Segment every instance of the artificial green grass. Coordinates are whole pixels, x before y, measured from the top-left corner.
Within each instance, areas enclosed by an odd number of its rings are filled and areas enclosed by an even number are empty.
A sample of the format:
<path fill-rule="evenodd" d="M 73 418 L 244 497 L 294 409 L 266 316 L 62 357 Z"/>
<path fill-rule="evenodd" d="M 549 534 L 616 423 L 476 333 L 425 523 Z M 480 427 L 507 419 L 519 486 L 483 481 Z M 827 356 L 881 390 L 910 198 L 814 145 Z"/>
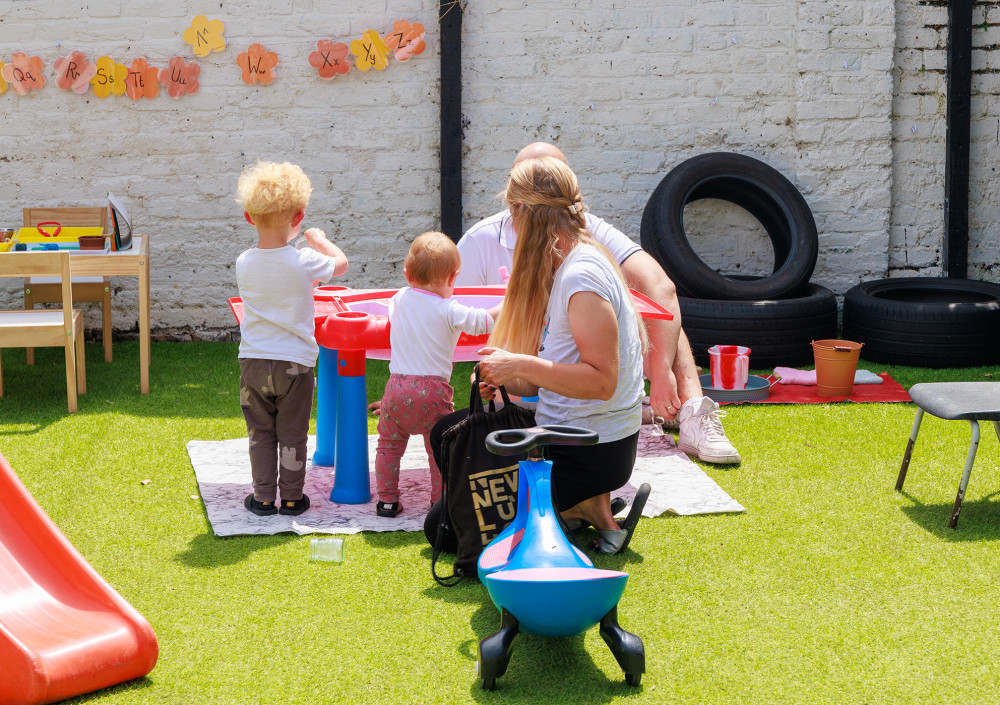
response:
<path fill-rule="evenodd" d="M 992 657 L 1000 648 L 994 616 L 1000 593 L 998 441 L 986 426 L 959 526 L 949 531 L 947 523 L 968 444 L 968 425 L 926 417 L 903 494 L 892 490 L 916 407 L 911 404 L 745 405 L 726 407 L 725 428 L 745 459 L 738 467 L 701 467 L 749 511 L 742 514 L 644 518 L 624 556 L 595 556 L 597 566 L 627 570 L 632 575 L 619 608 L 620 623 L 645 641 L 647 669 L 640 688 L 630 689 L 596 629 L 565 640 L 522 635 L 496 692 L 483 692 L 474 676 L 477 642 L 497 629 L 500 619 L 483 586 L 467 582 L 453 589 L 438 587 L 429 576 L 430 552 L 422 533 L 364 533 L 346 537 L 346 561 L 336 566 L 308 562 L 309 536 L 215 537 L 208 523 L 184 443 L 240 437 L 246 432 L 238 405 L 236 343 L 153 343 L 150 396 L 138 394 L 138 345 L 116 342 L 114 363 L 104 363 L 100 346 L 87 345 L 88 388 L 77 414 L 67 415 L 61 349 L 37 350 L 38 365 L 27 368 L 20 350 L 3 350 L 5 396 L 0 399 L 0 450 L 65 535 L 102 575 L 151 622 L 160 643 L 160 661 L 148 677 L 76 699 L 88 703 L 554 703 L 702 703 L 989 702 L 999 683 Z M 917 382 L 1000 378 L 1000 368 L 937 371 L 862 363 L 863 368 L 889 372 L 906 388 Z M 380 396 L 385 363 L 370 363 L 369 399 Z M 459 405 L 467 399 L 467 365 L 453 376 Z"/>

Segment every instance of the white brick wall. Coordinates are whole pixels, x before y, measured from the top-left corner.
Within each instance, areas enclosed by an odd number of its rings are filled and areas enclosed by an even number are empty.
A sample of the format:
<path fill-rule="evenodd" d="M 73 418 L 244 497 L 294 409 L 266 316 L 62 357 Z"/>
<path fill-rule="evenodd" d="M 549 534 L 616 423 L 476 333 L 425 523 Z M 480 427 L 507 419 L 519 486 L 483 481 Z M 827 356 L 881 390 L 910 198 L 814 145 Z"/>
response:
<path fill-rule="evenodd" d="M 945 151 L 947 80 L 948 3 L 943 0 L 932 2 L 898 4 L 893 110 L 893 212 L 890 233 L 890 275 L 940 276 L 943 272 Z M 1000 282 L 1000 220 L 996 165 L 1000 156 L 1000 122 L 998 115 L 1000 88 L 1000 11 L 996 0 L 977 1 L 973 13 L 972 92 L 971 113 L 969 247 L 969 278 Z"/>
<path fill-rule="evenodd" d="M 236 293 L 231 264 L 255 239 L 232 199 L 238 172 L 258 158 L 295 160 L 313 177 L 314 193 L 306 223 L 324 228 L 349 254 L 351 271 L 337 283 L 358 287 L 402 285 L 400 265 L 410 239 L 423 230 L 439 227 L 438 160 L 439 39 L 435 3 L 424 0 L 324 3 L 307 0 L 202 4 L 138 0 L 103 2 L 0 0 L 0 61 L 21 50 L 45 58 L 48 82 L 44 89 L 22 97 L 9 90 L 0 98 L 0 220 L 16 225 L 22 206 L 99 204 L 108 189 L 131 197 L 138 229 L 152 235 L 153 329 L 233 330 L 226 299 Z M 641 213 L 654 186 L 681 160 L 709 151 L 735 151 L 761 159 L 782 172 L 801 190 L 816 216 L 822 246 L 814 280 L 842 292 L 858 281 L 882 276 L 901 267 L 934 268 L 940 243 L 943 148 L 943 7 L 876 0 L 742 0 L 738 3 L 688 0 L 469 0 L 463 29 L 464 217 L 466 226 L 492 213 L 512 157 L 525 142 L 553 140 L 568 154 L 592 209 L 638 240 Z M 161 67 L 174 55 L 194 59 L 180 35 L 199 12 L 224 21 L 230 46 L 201 60 L 201 92 L 174 101 L 163 93 L 153 100 L 71 94 L 55 87 L 53 61 L 72 50 L 83 50 L 91 61 L 105 54 L 127 64 L 140 55 Z M 420 21 L 428 28 L 426 53 L 380 72 L 353 71 L 330 82 L 320 80 L 306 58 L 321 37 L 348 42 L 370 27 L 385 33 L 397 17 Z M 736 208 L 690 207 L 690 230 L 700 252 L 731 252 L 718 266 L 768 267 L 772 256 L 765 235 Z M 994 179 L 985 178 L 998 143 L 994 105 L 976 103 L 974 219 L 980 229 L 993 226 Z M 257 41 L 279 54 L 278 79 L 268 87 L 241 83 L 235 55 Z M 996 262 L 996 238 L 974 235 L 975 266 Z M 116 301 L 135 303 L 135 281 L 116 280 Z M 114 324 L 121 332 L 135 328 L 134 313 L 118 304 Z M 994 74 L 982 73 L 975 80 L 992 102 L 996 87 Z M 974 61 L 985 72 L 992 52 L 980 51 Z M 20 295 L 9 287 L 0 302 L 8 305 Z M 991 30 L 977 30 L 977 37 L 992 43 Z"/>

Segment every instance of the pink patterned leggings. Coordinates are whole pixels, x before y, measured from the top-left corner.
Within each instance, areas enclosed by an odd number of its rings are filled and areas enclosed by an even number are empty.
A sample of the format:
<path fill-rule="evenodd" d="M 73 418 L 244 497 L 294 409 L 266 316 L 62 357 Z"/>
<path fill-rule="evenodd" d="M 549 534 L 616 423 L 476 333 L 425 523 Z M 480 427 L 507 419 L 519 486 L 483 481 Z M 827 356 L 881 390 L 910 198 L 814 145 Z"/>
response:
<path fill-rule="evenodd" d="M 441 475 L 433 456 L 429 443 L 429 432 L 439 419 L 453 411 L 453 390 L 448 381 L 438 376 L 428 376 L 393 374 L 388 379 L 382 401 L 378 424 L 379 437 L 376 451 L 375 466 L 378 496 L 380 501 L 390 503 L 399 501 L 399 471 L 400 461 L 411 435 L 422 435 L 430 466 L 432 504 L 440 498 L 442 491 Z"/>

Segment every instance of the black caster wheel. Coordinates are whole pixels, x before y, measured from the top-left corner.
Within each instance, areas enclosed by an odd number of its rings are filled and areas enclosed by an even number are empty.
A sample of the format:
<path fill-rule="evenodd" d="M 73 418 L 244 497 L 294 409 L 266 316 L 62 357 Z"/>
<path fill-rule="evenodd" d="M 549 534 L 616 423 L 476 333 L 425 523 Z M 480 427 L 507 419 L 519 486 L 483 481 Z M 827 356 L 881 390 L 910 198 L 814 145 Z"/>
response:
<path fill-rule="evenodd" d="M 482 682 L 482 688 L 488 691 L 492 691 L 496 689 L 496 678 L 483 678 L 481 682 Z"/>
<path fill-rule="evenodd" d="M 627 685 L 634 687 L 639 686 L 640 684 L 642 673 L 626 673 L 625 678 Z"/>

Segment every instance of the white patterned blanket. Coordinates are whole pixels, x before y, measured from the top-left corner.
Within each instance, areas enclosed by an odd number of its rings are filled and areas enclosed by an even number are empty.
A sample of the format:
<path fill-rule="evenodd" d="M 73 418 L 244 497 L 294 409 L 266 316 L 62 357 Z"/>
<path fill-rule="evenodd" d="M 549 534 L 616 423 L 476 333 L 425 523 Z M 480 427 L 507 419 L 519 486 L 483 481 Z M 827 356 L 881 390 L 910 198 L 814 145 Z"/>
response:
<path fill-rule="evenodd" d="M 400 472 L 400 490 L 405 512 L 392 519 L 377 517 L 374 510 L 375 496 L 369 503 L 357 505 L 335 504 L 328 500 L 335 481 L 332 468 L 310 465 L 304 490 L 311 500 L 311 508 L 298 517 L 279 515 L 261 518 L 244 509 L 243 498 L 252 491 L 247 438 L 218 441 L 190 441 L 186 445 L 214 533 L 219 536 L 254 534 L 266 535 L 280 532 L 350 534 L 362 531 L 422 531 L 424 517 L 430 505 L 428 464 L 421 437 L 412 437 L 402 460 Z M 744 507 L 734 500 L 679 449 L 671 435 L 655 435 L 647 424 L 641 430 L 636 465 L 629 483 L 612 495 L 625 497 L 631 502 L 637 487 L 644 482 L 650 483 L 652 491 L 643 512 L 644 516 L 654 516 L 667 512 L 684 515 L 746 511 Z M 374 488 L 374 458 L 377 435 L 369 437 L 369 456 L 372 465 L 370 484 Z M 315 449 L 315 437 L 309 437 L 309 457 Z"/>

